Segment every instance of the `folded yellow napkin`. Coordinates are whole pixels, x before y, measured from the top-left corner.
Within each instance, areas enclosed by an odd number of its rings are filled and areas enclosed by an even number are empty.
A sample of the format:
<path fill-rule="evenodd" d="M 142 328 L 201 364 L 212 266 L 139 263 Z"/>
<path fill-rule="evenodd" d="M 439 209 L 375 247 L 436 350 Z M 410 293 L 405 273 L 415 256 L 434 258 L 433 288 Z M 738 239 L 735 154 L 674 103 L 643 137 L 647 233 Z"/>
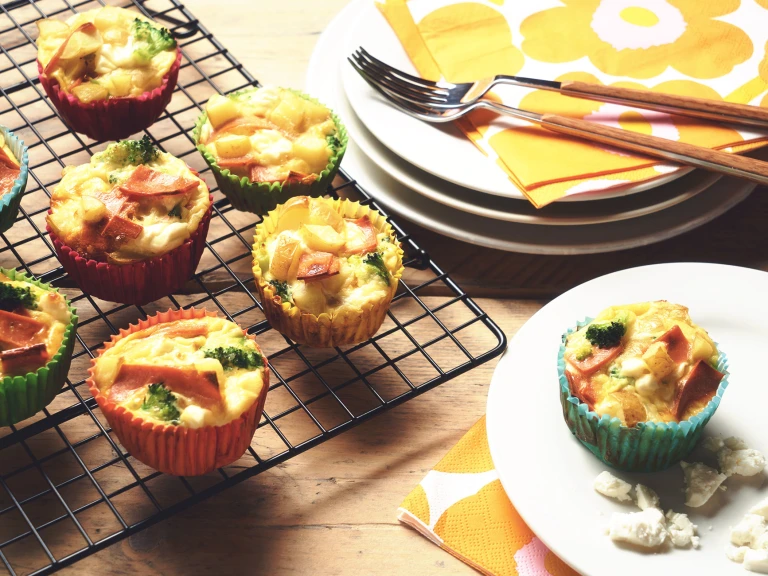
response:
<path fill-rule="evenodd" d="M 505 494 L 491 459 L 486 433 L 485 418 L 483 416 L 447 454 L 408 496 L 398 510 L 398 519 L 413 528 L 445 550 L 482 573 L 497 576 L 578 576 L 575 572 L 549 551 L 525 524 Z"/>
<path fill-rule="evenodd" d="M 768 57 L 766 53 L 768 9 L 767 0 L 547 0 L 532 2 L 516 0 L 380 0 L 378 7 L 392 27 L 420 75 L 427 79 L 466 82 L 502 73 L 543 79 L 578 80 L 749 104 L 768 105 Z M 540 207 L 564 196 L 622 186 L 659 177 L 676 169 L 676 165 L 562 136 L 530 124 L 484 111 L 467 116 L 459 124 L 468 137 L 503 169 L 535 206 Z M 553 92 L 506 86 L 494 90 L 493 97 L 512 106 L 541 113 L 556 113 L 679 141 L 738 152 L 757 147 L 768 141 L 768 134 L 613 104 L 566 97 Z"/>

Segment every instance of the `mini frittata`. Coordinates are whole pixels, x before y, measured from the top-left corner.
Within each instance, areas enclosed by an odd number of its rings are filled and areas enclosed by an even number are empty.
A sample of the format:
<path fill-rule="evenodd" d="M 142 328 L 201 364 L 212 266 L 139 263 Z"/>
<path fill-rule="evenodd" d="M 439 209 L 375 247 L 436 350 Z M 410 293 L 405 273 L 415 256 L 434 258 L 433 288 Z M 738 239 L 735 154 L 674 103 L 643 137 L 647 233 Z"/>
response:
<path fill-rule="evenodd" d="M 62 295 L 55 291 L 48 291 L 22 279 L 11 280 L 7 275 L 0 273 L 0 377 L 22 375 L 33 372 L 42 367 L 58 353 L 66 330 L 72 319 L 66 300 Z"/>
<path fill-rule="evenodd" d="M 240 177 L 246 177 L 252 182 L 299 182 L 311 185 L 326 168 L 333 155 L 341 146 L 338 136 L 338 128 L 329 109 L 290 90 L 277 87 L 264 87 L 244 90 L 228 96 L 215 95 L 210 98 L 205 107 L 207 118 L 200 131 L 199 143 L 214 158 L 217 165 Z"/>
<path fill-rule="evenodd" d="M 10 192 L 13 187 L 15 182 L 20 177 L 20 165 L 19 161 L 14 155 L 7 143 L 4 134 L 0 131 L 0 196 Z"/>
<path fill-rule="evenodd" d="M 89 164 L 65 167 L 62 179 L 52 193 L 51 208 L 47 221 L 56 236 L 66 245 L 85 257 L 117 264 L 135 262 L 167 253 L 185 242 L 197 229 L 210 205 L 209 192 L 206 183 L 181 160 L 167 153 L 160 152 L 146 136 L 140 141 L 123 141 L 111 144 L 106 150 L 92 157 Z"/>
<path fill-rule="evenodd" d="M 57 81 L 63 92 L 72 94 L 84 103 L 115 98 L 136 97 L 161 85 L 163 77 L 169 72 L 177 57 L 176 42 L 169 31 L 136 11 L 110 6 L 77 13 L 65 21 L 46 19 L 38 20 L 39 35 L 37 40 L 38 58 L 46 76 Z"/>
<path fill-rule="evenodd" d="M 120 337 L 95 360 L 92 376 L 96 387 L 108 401 L 123 407 L 136 417 L 155 424 L 199 428 L 206 426 L 222 426 L 238 418 L 264 395 L 268 386 L 267 363 L 258 346 L 237 324 L 218 317 L 206 316 L 159 323 Z"/>
<path fill-rule="evenodd" d="M 565 351 L 566 373 L 572 394 L 598 414 L 619 418 L 624 425 L 631 427 L 640 422 L 681 422 L 699 413 L 713 397 L 725 375 L 718 370 L 720 356 L 717 347 L 705 330 L 693 323 L 685 306 L 664 301 L 656 301 L 606 308 L 593 321 L 567 336 Z"/>

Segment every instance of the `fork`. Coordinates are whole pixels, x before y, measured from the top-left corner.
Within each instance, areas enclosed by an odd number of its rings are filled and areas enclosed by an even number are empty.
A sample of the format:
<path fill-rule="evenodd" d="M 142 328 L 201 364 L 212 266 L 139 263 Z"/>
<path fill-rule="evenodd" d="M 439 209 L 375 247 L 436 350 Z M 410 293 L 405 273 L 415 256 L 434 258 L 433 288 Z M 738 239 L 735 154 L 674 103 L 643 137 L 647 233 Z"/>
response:
<path fill-rule="evenodd" d="M 360 63 L 360 55 L 353 54 L 348 60 L 364 80 L 396 107 L 410 116 L 423 121 L 433 123 L 453 122 L 478 109 L 486 109 L 533 123 L 554 132 L 683 164 L 710 171 L 743 178 L 764 185 L 768 185 L 768 163 L 746 157 L 720 151 L 625 130 L 583 120 L 565 117 L 553 114 L 541 114 L 520 109 L 486 99 L 476 99 L 469 103 L 456 106 L 445 106 L 438 108 L 404 99 L 390 88 L 391 82 L 384 84 L 371 68 Z"/>
<path fill-rule="evenodd" d="M 506 75 L 500 75 L 466 83 L 433 82 L 407 73 L 391 66 L 378 59 L 361 47 L 353 55 L 361 65 L 367 66 L 388 89 L 412 103 L 426 105 L 436 108 L 444 108 L 471 104 L 482 98 L 494 87 L 500 85 L 512 85 L 558 92 L 564 95 L 704 119 L 762 128 L 768 128 L 768 109 L 759 107 L 701 98 L 665 94 L 644 90 L 616 87 L 577 81 L 553 81 Z"/>

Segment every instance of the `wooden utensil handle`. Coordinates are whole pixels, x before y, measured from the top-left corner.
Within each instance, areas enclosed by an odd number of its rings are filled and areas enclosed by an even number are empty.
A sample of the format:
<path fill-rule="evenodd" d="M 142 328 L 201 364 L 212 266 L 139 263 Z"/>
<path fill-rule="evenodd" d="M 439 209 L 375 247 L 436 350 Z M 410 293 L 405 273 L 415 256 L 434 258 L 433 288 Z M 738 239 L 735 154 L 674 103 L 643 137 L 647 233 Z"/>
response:
<path fill-rule="evenodd" d="M 760 107 L 694 97 L 681 96 L 654 92 L 650 90 L 645 90 L 615 87 L 575 81 L 561 82 L 560 93 L 570 96 L 620 104 L 632 107 L 647 109 L 723 122 L 733 123 L 768 129 L 768 109 Z"/>
<path fill-rule="evenodd" d="M 704 169 L 747 179 L 764 185 L 768 184 L 768 163 L 742 156 L 620 129 L 578 119 L 574 119 L 545 113 L 541 119 L 541 125 L 549 130 L 656 157 Z"/>

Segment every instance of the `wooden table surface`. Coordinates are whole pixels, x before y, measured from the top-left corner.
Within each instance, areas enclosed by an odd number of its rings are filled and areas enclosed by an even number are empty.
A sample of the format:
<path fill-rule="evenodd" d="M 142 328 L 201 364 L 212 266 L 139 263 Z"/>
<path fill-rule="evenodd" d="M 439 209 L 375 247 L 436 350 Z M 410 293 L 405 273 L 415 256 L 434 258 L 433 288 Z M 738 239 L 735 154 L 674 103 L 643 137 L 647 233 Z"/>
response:
<path fill-rule="evenodd" d="M 485 412 L 486 396 L 495 361 L 380 416 L 312 450 L 185 511 L 179 515 L 92 556 L 64 571 L 69 573 L 160 574 L 470 574 L 474 571 L 396 521 L 396 508 L 413 487 Z M 768 269 L 768 201 L 764 190 L 759 190 L 744 203 L 717 220 L 685 236 L 639 249 L 595 256 L 547 257 L 512 254 L 478 248 L 430 233 L 408 222 L 407 228 L 442 267 L 448 270 L 510 336 L 550 298 L 588 279 L 625 267 L 667 261 L 711 261 Z M 348 0 L 228 0 L 224 2 L 188 0 L 184 3 L 257 78 L 266 83 L 302 88 L 307 63 L 320 32 Z"/>

